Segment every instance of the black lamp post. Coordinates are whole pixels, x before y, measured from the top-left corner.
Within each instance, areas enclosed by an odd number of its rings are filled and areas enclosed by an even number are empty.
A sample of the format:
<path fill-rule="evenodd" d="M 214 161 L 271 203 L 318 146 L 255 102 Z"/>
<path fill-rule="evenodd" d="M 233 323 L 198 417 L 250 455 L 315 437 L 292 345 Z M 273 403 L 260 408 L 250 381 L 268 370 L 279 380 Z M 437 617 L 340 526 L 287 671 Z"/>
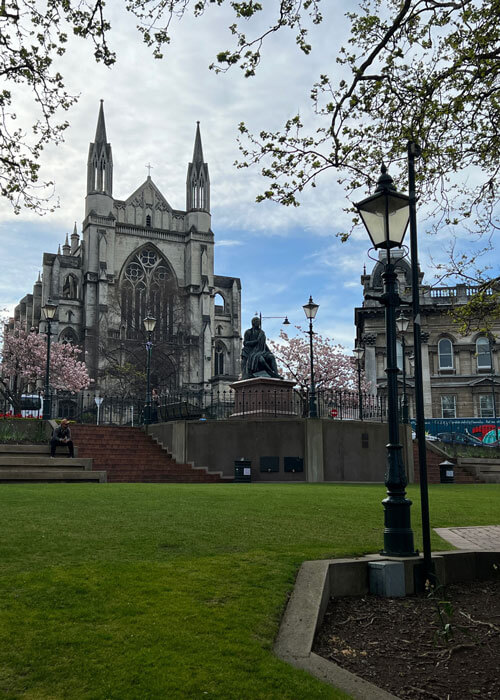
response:
<path fill-rule="evenodd" d="M 310 296 L 309 302 L 303 306 L 306 317 L 309 321 L 309 331 L 305 331 L 309 334 L 310 340 L 310 365 L 311 383 L 309 409 L 309 418 L 317 418 L 317 412 L 316 395 L 314 375 L 313 344 L 313 320 L 315 317 L 319 307 L 319 305 L 313 302 L 312 296 Z"/>
<path fill-rule="evenodd" d="M 405 333 L 407 332 L 409 324 L 409 320 L 401 310 L 400 314 L 396 320 L 397 328 L 401 338 L 402 348 L 402 368 L 403 390 L 401 419 L 404 424 L 408 424 L 409 420 L 407 392 L 406 377 L 406 350 Z"/>
<path fill-rule="evenodd" d="M 383 164 L 375 194 L 355 205 L 358 210 L 372 242 L 375 248 L 386 249 L 386 264 L 382 277 L 384 281 L 384 294 L 376 299 L 385 306 L 387 353 L 387 378 L 389 441 L 387 448 L 387 465 L 385 479 L 387 498 L 383 501 L 385 520 L 383 554 L 393 556 L 410 556 L 415 554 L 410 513 L 411 502 L 406 496 L 407 479 L 402 457 L 402 446 L 399 440 L 399 430 L 397 376 L 398 372 L 397 357 L 395 312 L 401 301 L 396 289 L 396 273 L 390 257 L 390 248 L 401 247 L 409 221 L 409 198 L 405 195 L 397 193 L 392 179 Z"/>
<path fill-rule="evenodd" d="M 353 352 L 357 359 L 357 365 L 358 387 L 359 414 L 358 416 L 361 421 L 363 420 L 362 400 L 361 377 L 361 363 L 364 356 L 364 348 L 359 345 L 354 348 Z"/>
<path fill-rule="evenodd" d="M 151 396 L 150 377 L 151 361 L 151 357 L 153 344 L 151 338 L 156 325 L 156 318 L 148 315 L 143 321 L 145 329 L 147 333 L 148 339 L 146 343 L 147 359 L 147 376 L 146 399 L 144 422 L 147 425 L 151 423 L 151 402 L 152 404 Z"/>
<path fill-rule="evenodd" d="M 495 387 L 495 380 L 494 382 L 495 373 L 493 361 L 492 341 L 490 338 L 489 343 L 490 364 L 491 370 L 491 380 L 492 398 L 494 418 L 495 430 L 495 441 L 499 440 L 498 433 L 497 410 L 496 402 Z"/>
<path fill-rule="evenodd" d="M 52 400 L 50 394 L 50 357 L 51 335 L 51 322 L 54 318 L 58 306 L 48 300 L 42 308 L 42 309 L 47 325 L 47 355 L 43 407 L 42 416 L 43 420 L 51 420 L 52 404 Z"/>

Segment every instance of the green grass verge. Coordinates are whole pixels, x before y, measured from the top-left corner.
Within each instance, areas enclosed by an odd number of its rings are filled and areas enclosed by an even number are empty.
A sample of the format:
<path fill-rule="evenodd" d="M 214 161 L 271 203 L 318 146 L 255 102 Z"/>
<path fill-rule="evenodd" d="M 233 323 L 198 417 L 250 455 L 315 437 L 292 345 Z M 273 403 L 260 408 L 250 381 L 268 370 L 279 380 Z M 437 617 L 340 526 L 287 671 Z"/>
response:
<path fill-rule="evenodd" d="M 252 484 L 210 485 L 76 485 L 1 485 L 2 498 L 0 564 L 0 697 L 31 699 L 223 698 L 255 700 L 341 698 L 346 696 L 276 659 L 271 652 L 280 619 L 299 566 L 302 560 L 357 555 L 381 549 L 384 487 L 360 485 L 274 485 Z M 442 485 L 429 488 L 432 526 L 500 524 L 500 485 Z M 410 488 L 416 544 L 420 546 L 418 488 Z M 450 548 L 433 534 L 434 549 Z"/>

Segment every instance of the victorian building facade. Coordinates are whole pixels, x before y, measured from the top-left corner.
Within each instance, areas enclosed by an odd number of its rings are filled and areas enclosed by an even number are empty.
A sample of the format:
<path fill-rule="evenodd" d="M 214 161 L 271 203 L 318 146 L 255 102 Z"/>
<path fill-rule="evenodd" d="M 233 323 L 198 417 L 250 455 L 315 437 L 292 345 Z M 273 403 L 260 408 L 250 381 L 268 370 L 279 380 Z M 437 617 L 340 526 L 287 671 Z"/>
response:
<path fill-rule="evenodd" d="M 461 284 L 451 287 L 434 288 L 423 284 L 423 273 L 420 273 L 420 296 L 424 406 L 426 418 L 493 418 L 495 410 L 500 414 L 500 371 L 497 341 L 500 336 L 500 323 L 496 322 L 489 334 L 478 333 L 462 336 L 458 333 L 450 312 L 466 303 L 476 288 Z M 383 293 L 383 275 L 386 253 L 381 251 L 379 259 L 370 274 L 364 273 L 361 277 L 364 298 L 362 306 L 355 309 L 356 342 L 363 347 L 366 378 L 374 394 L 385 396 L 387 389 L 385 369 L 387 356 L 384 307 L 374 299 L 367 299 L 367 295 L 379 295 Z M 399 333 L 397 342 L 399 375 L 399 396 L 403 396 L 403 362 L 405 367 L 407 393 L 410 417 L 415 416 L 413 366 L 413 328 L 410 322 L 404 338 L 405 352 L 403 356 L 403 339 Z M 401 251 L 395 250 L 390 252 L 397 271 L 399 295 L 406 304 L 411 303 L 411 273 L 410 264 Z M 411 318 L 408 305 L 400 307 Z"/>
<path fill-rule="evenodd" d="M 57 253 L 43 253 L 43 274 L 34 285 L 32 293 L 25 296 L 15 309 L 15 322 L 22 327 L 46 330 L 41 309 L 49 299 L 58 306 L 52 328 L 55 340 L 75 343 L 82 347 L 87 368 L 96 388 L 109 393 L 120 390 L 144 369 L 146 334 L 143 323 L 145 316 L 154 316 L 152 383 L 161 390 L 223 388 L 238 377 L 240 369 L 241 325 L 241 287 L 239 278 L 214 275 L 214 235 L 211 227 L 209 170 L 204 158 L 199 123 L 196 128 L 193 157 L 187 168 L 185 210 L 174 209 L 149 176 L 127 199 L 116 199 L 113 194 L 113 163 L 111 146 L 107 139 L 103 105 L 101 101 L 95 138 L 88 149 L 85 215 L 80 234 L 76 226 Z"/>

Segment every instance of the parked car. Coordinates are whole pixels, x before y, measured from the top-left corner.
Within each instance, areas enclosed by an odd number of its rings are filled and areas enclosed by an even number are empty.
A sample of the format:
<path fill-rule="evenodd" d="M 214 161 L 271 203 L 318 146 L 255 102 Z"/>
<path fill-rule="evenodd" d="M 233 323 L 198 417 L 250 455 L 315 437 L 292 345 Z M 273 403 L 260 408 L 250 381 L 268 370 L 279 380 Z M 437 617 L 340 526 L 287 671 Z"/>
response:
<path fill-rule="evenodd" d="M 471 446 L 481 446 L 483 445 L 482 441 L 469 434 L 452 432 L 447 432 L 443 433 L 438 433 L 437 438 L 442 442 L 446 444 L 453 444 Z"/>

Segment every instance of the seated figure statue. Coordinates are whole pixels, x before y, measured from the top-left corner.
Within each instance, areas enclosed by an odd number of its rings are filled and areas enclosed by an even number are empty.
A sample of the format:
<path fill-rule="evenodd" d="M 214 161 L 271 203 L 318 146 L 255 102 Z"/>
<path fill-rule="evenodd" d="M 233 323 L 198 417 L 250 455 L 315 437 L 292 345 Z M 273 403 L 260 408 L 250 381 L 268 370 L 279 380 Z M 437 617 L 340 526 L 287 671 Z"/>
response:
<path fill-rule="evenodd" d="M 281 379 L 277 367 L 275 357 L 266 344 L 266 337 L 264 332 L 260 326 L 260 318 L 256 316 L 252 320 L 252 327 L 245 331 L 241 359 L 242 379 L 247 379 L 259 376 L 266 376 Z"/>

